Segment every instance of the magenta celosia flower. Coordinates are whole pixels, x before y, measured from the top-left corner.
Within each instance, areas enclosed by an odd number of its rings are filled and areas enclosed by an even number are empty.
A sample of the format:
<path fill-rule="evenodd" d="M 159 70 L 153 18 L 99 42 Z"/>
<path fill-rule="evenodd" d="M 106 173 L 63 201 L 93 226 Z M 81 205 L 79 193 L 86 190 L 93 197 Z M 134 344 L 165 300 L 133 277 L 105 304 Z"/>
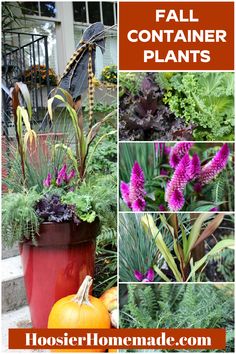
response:
<path fill-rule="evenodd" d="M 59 170 L 55 169 L 55 175 L 52 179 L 52 175 L 49 173 L 47 177 L 44 181 L 43 183 L 45 187 L 49 187 L 52 184 L 56 185 L 55 184 L 59 187 L 60 186 L 64 183 L 68 184 L 69 183 L 71 179 L 75 177 L 75 171 L 73 168 L 68 175 L 67 173 L 67 167 L 65 163 L 62 168 L 58 171 Z"/>
<path fill-rule="evenodd" d="M 201 167 L 201 162 L 199 156 L 195 153 L 192 158 L 190 164 L 188 172 L 189 178 L 189 180 L 194 180 L 200 175 Z"/>
<path fill-rule="evenodd" d="M 147 274 L 142 274 L 140 271 L 136 270 L 134 271 L 134 275 L 136 279 L 140 282 L 153 282 L 155 277 L 155 274 L 153 269 L 151 268 L 149 268 L 147 272 L 145 273 Z"/>
<path fill-rule="evenodd" d="M 176 168 L 179 163 L 185 154 L 189 151 L 193 144 L 193 143 L 180 142 L 180 143 L 175 144 L 175 145 L 171 150 L 169 157 L 169 161 L 170 165 L 172 168 Z"/>
<path fill-rule="evenodd" d="M 184 203 L 184 200 L 183 191 L 187 183 L 189 182 L 190 178 L 189 174 L 191 169 L 191 160 L 188 154 L 186 154 L 181 160 L 177 166 L 171 180 L 167 183 L 165 195 L 165 199 L 168 203 L 168 206 L 170 210 L 176 211 L 181 209 Z"/>
<path fill-rule="evenodd" d="M 137 161 L 135 161 L 135 162 L 132 169 L 130 181 L 128 184 L 122 181 L 121 182 L 120 188 L 122 197 L 127 206 L 133 211 L 144 211 L 145 209 L 146 203 L 144 197 L 146 193 L 144 187 L 145 181 L 143 172 Z"/>
<path fill-rule="evenodd" d="M 164 154 L 169 155 L 171 151 L 171 147 L 165 146 L 164 149 Z"/>
<path fill-rule="evenodd" d="M 215 155 L 207 164 L 203 166 L 199 176 L 198 181 L 202 186 L 206 184 L 216 177 L 225 167 L 227 164 L 229 158 L 230 152 L 230 150 L 227 144 L 224 144 L 221 148 Z"/>
<path fill-rule="evenodd" d="M 121 180 L 120 188 L 122 197 L 126 205 L 131 209 L 131 205 L 129 197 L 129 184 L 122 181 Z"/>
<path fill-rule="evenodd" d="M 169 208 L 173 211 L 176 211 L 181 210 L 184 205 L 185 201 L 184 195 L 182 191 L 177 189 L 171 193 L 169 198 L 168 203 Z"/>
<path fill-rule="evenodd" d="M 158 210 L 161 211 L 166 211 L 166 209 L 164 205 L 162 204 L 161 203 L 158 207 Z"/>
<path fill-rule="evenodd" d="M 76 170 L 72 169 L 66 179 L 66 182 L 69 183 L 71 179 L 73 179 L 75 176 L 75 171 Z"/>
<path fill-rule="evenodd" d="M 47 179 L 44 179 L 43 183 L 44 187 L 50 187 L 51 183 L 52 177 L 50 173 L 49 172 L 46 178 Z"/>
<path fill-rule="evenodd" d="M 214 208 L 210 209 L 210 211 L 219 211 L 219 207 L 212 207 Z"/>

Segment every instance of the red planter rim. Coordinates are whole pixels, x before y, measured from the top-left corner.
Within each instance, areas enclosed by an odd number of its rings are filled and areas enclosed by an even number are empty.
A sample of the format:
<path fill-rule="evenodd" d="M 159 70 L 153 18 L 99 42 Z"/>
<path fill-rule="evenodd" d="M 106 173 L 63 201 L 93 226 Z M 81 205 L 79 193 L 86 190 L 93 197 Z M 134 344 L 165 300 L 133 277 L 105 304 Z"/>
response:
<path fill-rule="evenodd" d="M 22 242 L 30 246 L 41 247 L 45 247 L 56 246 L 54 247 L 63 246 L 74 245 L 90 241 L 96 238 L 98 234 L 99 228 L 99 218 L 95 218 L 94 222 L 90 223 L 82 221 L 77 226 L 73 221 L 69 222 L 58 223 L 54 222 L 45 222 L 41 223 L 39 230 L 39 235 L 36 236 L 37 246 L 34 245 L 31 240 L 26 239 Z"/>

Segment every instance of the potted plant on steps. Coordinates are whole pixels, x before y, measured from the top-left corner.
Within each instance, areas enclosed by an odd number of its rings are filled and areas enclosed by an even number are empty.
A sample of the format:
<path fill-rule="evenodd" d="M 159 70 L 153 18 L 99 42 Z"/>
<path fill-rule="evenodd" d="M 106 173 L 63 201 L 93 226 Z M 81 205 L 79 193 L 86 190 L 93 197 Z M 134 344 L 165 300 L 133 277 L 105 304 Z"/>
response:
<path fill-rule="evenodd" d="M 20 252 L 22 259 L 27 298 L 30 309 L 33 327 L 42 328 L 47 326 L 48 316 L 53 304 L 59 299 L 77 291 L 86 275 L 93 276 L 94 270 L 95 246 L 95 239 L 101 226 L 101 221 L 111 209 L 112 199 L 116 194 L 115 182 L 107 176 L 89 176 L 87 172 L 97 146 L 107 135 L 114 134 L 115 130 L 101 136 L 95 144 L 91 144 L 98 133 L 102 123 L 112 117 L 113 113 L 97 123 L 86 133 L 81 123 L 82 115 L 78 121 L 77 113 L 70 104 L 73 100 L 66 91 L 61 90 L 62 96 L 58 91 L 55 98 L 61 102 L 63 107 L 68 113 L 68 118 L 72 119 L 75 135 L 76 146 L 74 152 L 72 147 L 59 142 L 51 147 L 52 162 L 56 163 L 55 156 L 59 151 L 62 157 L 56 164 L 48 163 L 48 172 L 37 184 L 33 185 L 31 179 L 36 167 L 29 163 L 31 151 L 30 145 L 34 144 L 38 150 L 36 133 L 32 130 L 30 125 L 31 109 L 28 93 L 24 84 L 21 84 L 19 91 L 13 93 L 15 104 L 15 124 L 16 138 L 18 145 L 19 164 L 21 173 L 16 181 L 16 186 L 3 195 L 2 222 L 3 240 L 9 246 L 18 241 L 20 245 Z M 50 116 L 53 122 L 52 97 L 49 101 L 49 110 Z M 23 133 L 23 122 L 25 127 L 25 133 Z M 19 97 L 24 98 L 21 103 Z"/>

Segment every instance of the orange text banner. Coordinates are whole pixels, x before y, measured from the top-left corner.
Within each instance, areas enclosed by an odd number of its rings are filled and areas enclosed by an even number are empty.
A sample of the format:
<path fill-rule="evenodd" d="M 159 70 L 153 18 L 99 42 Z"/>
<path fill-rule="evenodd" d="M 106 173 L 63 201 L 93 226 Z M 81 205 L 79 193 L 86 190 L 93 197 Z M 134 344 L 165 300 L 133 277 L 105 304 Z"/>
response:
<path fill-rule="evenodd" d="M 119 56 L 120 70 L 234 70 L 234 2 L 148 2 L 119 2 Z"/>
<path fill-rule="evenodd" d="M 85 349 L 122 349 L 199 349 L 225 349 L 225 329 L 85 329 L 24 329 L 9 329 L 9 349 Z"/>

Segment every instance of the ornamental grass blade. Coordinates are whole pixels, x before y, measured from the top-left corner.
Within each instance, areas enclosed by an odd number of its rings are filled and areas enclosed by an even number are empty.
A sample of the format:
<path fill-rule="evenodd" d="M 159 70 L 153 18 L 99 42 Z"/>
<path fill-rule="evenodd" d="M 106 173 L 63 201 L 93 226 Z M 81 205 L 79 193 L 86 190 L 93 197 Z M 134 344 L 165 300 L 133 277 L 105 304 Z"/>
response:
<path fill-rule="evenodd" d="M 161 270 L 157 265 L 154 265 L 153 268 L 158 275 L 166 282 L 171 282 L 171 281 Z"/>
<path fill-rule="evenodd" d="M 219 226 L 223 220 L 225 215 L 224 213 L 220 213 L 222 214 L 218 214 L 207 226 L 201 234 L 195 243 L 192 247 L 191 250 L 192 250 L 201 243 L 207 238 L 212 235 L 212 234 Z"/>
<path fill-rule="evenodd" d="M 210 256 L 213 256 L 217 254 L 226 248 L 234 248 L 234 239 L 225 239 L 220 241 L 219 241 L 207 254 L 194 264 L 188 277 L 187 281 L 189 281 L 190 278 L 205 264 Z"/>
<path fill-rule="evenodd" d="M 169 216 L 169 220 L 168 218 L 169 223 L 172 227 L 174 231 L 174 235 L 177 240 L 178 238 L 178 217 L 176 213 L 175 214 L 171 213 Z"/>
<path fill-rule="evenodd" d="M 192 227 L 189 235 L 188 242 L 187 250 L 185 256 L 185 262 L 186 264 L 189 259 L 191 250 L 193 246 L 197 240 L 199 236 L 203 224 L 211 215 L 212 217 L 212 213 L 204 213 L 200 214 L 194 223 Z"/>
<path fill-rule="evenodd" d="M 19 88 L 19 90 L 21 94 L 26 105 L 29 117 L 30 120 L 32 117 L 32 109 L 30 95 L 27 85 L 21 82 L 16 82 L 16 84 Z"/>
<path fill-rule="evenodd" d="M 151 234 L 154 239 L 157 246 L 163 257 L 172 271 L 177 281 L 182 281 L 182 278 L 177 266 L 174 258 L 165 243 L 162 235 L 155 224 L 153 217 L 149 214 L 145 214 L 141 219 L 141 223 L 144 229 L 147 234 Z"/>

